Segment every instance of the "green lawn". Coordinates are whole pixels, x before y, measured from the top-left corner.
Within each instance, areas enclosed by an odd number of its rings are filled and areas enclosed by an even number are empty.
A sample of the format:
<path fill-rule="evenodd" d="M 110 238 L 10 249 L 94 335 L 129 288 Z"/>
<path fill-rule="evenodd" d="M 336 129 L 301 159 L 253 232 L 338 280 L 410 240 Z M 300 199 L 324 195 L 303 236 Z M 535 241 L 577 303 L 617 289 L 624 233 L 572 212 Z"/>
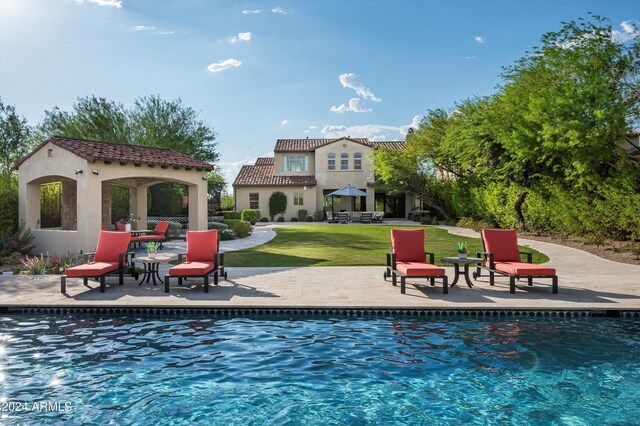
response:
<path fill-rule="evenodd" d="M 278 266 L 340 266 L 385 265 L 385 252 L 390 251 L 390 234 L 391 226 L 309 225 L 275 228 L 276 237 L 266 244 L 253 248 L 225 253 L 225 266 L 267 267 Z M 441 264 L 439 258 L 447 256 L 457 256 L 456 243 L 464 241 L 468 243 L 470 256 L 483 249 L 480 239 L 467 238 L 449 234 L 445 229 L 425 227 L 425 250 L 436 253 L 436 263 Z M 526 247 L 521 247 L 521 251 L 533 252 L 534 263 L 543 263 L 549 260 L 547 256 Z M 416 227 L 403 227 L 393 226 L 393 228 L 416 229 Z"/>

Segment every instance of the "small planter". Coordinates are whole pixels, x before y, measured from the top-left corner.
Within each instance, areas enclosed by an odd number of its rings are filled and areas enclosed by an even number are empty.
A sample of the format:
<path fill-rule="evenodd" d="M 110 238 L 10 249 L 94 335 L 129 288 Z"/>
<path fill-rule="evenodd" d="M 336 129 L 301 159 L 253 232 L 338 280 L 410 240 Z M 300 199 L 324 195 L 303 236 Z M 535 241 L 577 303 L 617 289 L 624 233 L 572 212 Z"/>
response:
<path fill-rule="evenodd" d="M 459 252 L 458 254 L 458 258 L 461 259 L 466 259 L 467 257 L 467 253 L 465 252 Z"/>
<path fill-rule="evenodd" d="M 131 232 L 131 224 L 125 224 L 125 232 Z"/>
<path fill-rule="evenodd" d="M 151 259 L 155 259 L 156 255 L 156 253 L 154 252 L 152 253 L 148 253 L 148 258 Z"/>

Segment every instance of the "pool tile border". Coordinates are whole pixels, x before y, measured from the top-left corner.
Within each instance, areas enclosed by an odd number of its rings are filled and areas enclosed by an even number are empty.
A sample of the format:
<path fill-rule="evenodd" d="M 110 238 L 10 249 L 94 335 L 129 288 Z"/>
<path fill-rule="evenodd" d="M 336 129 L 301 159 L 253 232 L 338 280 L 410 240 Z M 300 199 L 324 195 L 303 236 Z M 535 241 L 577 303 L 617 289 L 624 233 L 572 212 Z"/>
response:
<path fill-rule="evenodd" d="M 67 315 L 73 314 L 144 315 L 158 316 L 177 315 L 206 315 L 236 317 L 250 315 L 291 315 L 315 317 L 320 316 L 332 316 L 336 315 L 357 317 L 378 316 L 387 315 L 409 317 L 451 316 L 488 317 L 577 317 L 610 316 L 626 318 L 640 318 L 640 311 L 631 310 L 609 311 L 573 310 L 515 309 L 398 309 L 387 308 L 371 309 L 345 308 L 172 308 L 106 307 L 24 307 L 15 311 L 25 314 Z"/>

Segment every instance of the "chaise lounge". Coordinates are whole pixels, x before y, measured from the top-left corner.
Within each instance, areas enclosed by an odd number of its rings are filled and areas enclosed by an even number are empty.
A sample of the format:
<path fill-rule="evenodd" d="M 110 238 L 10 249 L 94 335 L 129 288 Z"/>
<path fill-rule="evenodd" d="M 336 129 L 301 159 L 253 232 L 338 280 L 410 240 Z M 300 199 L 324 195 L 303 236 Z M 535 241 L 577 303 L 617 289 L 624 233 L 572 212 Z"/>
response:
<path fill-rule="evenodd" d="M 169 269 L 168 274 L 164 278 L 165 292 L 170 292 L 170 278 L 178 278 L 179 285 L 182 285 L 183 279 L 190 278 L 204 278 L 204 292 L 209 292 L 209 276 L 213 274 L 214 284 L 218 284 L 218 275 L 227 280 L 227 274 L 224 270 L 224 254 L 219 252 L 219 236 L 217 230 L 209 230 L 207 231 L 187 231 L 186 235 L 187 249 L 187 253 L 180 254 L 178 259 L 180 264 Z M 186 254 L 186 262 L 183 261 Z"/>
<path fill-rule="evenodd" d="M 166 239 L 166 234 L 168 230 L 169 226 L 169 221 L 158 221 L 153 231 L 153 234 L 147 235 L 141 235 L 132 237 L 131 242 L 140 244 L 144 243 L 153 242 L 160 242 L 160 248 L 162 248 L 162 244 Z"/>
<path fill-rule="evenodd" d="M 385 281 L 391 275 L 393 287 L 397 285 L 397 276 L 400 276 L 401 286 L 401 293 L 405 294 L 407 277 L 412 278 L 425 278 L 429 279 L 431 286 L 435 286 L 435 279 L 438 278 L 442 279 L 443 287 L 443 294 L 448 294 L 448 281 L 445 269 L 434 264 L 434 253 L 424 251 L 424 229 L 410 230 L 403 230 L 391 229 L 392 252 L 387 253 L 387 264 L 384 276 Z M 429 255 L 429 262 L 426 261 L 426 255 Z"/>
<path fill-rule="evenodd" d="M 547 266 L 532 264 L 532 253 L 519 252 L 517 238 L 517 234 L 515 230 L 483 229 L 481 234 L 484 252 L 478 252 L 476 257 L 485 259 L 485 266 L 478 265 L 476 270 L 473 274 L 474 280 L 481 276 L 481 269 L 489 270 L 489 281 L 491 286 L 493 286 L 496 273 L 503 276 L 508 276 L 510 280 L 510 293 L 514 294 L 516 289 L 515 282 L 521 278 L 527 278 L 528 285 L 532 287 L 534 278 L 550 278 L 552 281 L 552 294 L 558 294 L 558 279 L 555 268 Z M 527 262 L 522 262 L 521 257 L 522 253 L 527 256 Z"/>
<path fill-rule="evenodd" d="M 119 285 L 123 284 L 123 276 L 127 263 L 127 252 L 131 237 L 131 233 L 101 231 L 99 236 L 97 248 L 95 253 L 85 253 L 84 264 L 66 269 L 65 274 L 61 276 L 61 293 L 66 293 L 66 282 L 67 278 L 83 278 L 85 286 L 90 278 L 100 279 L 100 292 L 105 292 L 106 285 L 105 280 L 107 275 L 118 273 L 119 279 Z"/>

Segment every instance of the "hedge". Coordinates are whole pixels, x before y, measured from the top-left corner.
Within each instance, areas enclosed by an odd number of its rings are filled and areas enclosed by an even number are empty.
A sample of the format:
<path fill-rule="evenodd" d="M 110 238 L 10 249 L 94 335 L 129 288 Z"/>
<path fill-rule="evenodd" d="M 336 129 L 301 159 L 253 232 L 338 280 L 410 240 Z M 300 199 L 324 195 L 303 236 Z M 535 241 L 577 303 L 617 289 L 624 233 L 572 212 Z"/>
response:
<path fill-rule="evenodd" d="M 209 222 L 208 225 L 208 229 L 211 230 L 211 229 L 224 230 L 229 229 L 229 225 L 223 223 L 217 222 Z"/>
<path fill-rule="evenodd" d="M 241 212 L 235 211 L 224 211 L 223 213 L 224 219 L 236 219 L 240 220 L 241 218 Z"/>

